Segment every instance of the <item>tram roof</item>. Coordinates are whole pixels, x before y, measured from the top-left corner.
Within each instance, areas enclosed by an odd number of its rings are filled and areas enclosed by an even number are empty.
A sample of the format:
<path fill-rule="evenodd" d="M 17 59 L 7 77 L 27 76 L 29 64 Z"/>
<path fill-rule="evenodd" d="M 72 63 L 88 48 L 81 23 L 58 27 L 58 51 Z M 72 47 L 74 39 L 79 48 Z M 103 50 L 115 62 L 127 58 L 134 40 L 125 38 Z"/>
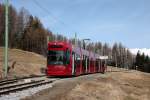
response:
<path fill-rule="evenodd" d="M 99 59 L 100 55 L 87 50 L 81 48 L 77 46 L 73 46 L 75 45 L 71 46 L 74 48 L 72 50 L 79 55 L 82 53 L 82 55 L 84 55 L 90 58 L 91 60 L 91 58 L 94 59 Z"/>
<path fill-rule="evenodd" d="M 82 48 L 78 46 L 72 45 L 72 49 L 76 54 L 81 55 L 82 52 L 82 55 L 89 57 L 91 59 L 95 59 L 93 60 L 97 59 L 101 59 L 101 56 L 100 55 L 87 50 L 83 49 Z M 56 44 L 54 43 L 58 44 L 62 45 L 60 44 L 65 44 L 66 46 L 71 44 L 69 42 L 57 41 L 52 41 L 54 42 L 49 42 L 48 45 L 52 44 Z"/>

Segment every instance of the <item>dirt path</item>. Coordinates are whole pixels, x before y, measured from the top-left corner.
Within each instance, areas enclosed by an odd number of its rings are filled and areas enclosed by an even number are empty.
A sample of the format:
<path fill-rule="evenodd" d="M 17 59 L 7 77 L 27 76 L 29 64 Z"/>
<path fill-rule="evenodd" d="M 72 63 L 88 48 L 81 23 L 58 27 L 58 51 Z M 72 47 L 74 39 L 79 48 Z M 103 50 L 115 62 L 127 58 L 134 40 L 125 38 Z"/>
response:
<path fill-rule="evenodd" d="M 42 91 L 30 97 L 25 98 L 24 100 L 150 100 L 150 74 L 134 71 L 117 71 L 113 72 L 108 72 L 105 74 L 99 74 L 101 73 L 77 77 L 75 78 L 64 79 L 57 82 L 53 86 L 53 87 Z"/>

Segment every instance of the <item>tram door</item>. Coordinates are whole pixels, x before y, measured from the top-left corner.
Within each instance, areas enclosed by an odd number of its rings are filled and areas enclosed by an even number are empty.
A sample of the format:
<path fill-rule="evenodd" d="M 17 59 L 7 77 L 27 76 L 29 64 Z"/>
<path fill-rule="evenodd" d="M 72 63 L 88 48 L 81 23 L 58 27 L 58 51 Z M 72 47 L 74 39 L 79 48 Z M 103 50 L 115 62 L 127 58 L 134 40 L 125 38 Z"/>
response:
<path fill-rule="evenodd" d="M 83 74 L 87 73 L 87 56 L 83 55 L 82 63 L 83 73 Z"/>
<path fill-rule="evenodd" d="M 73 52 L 72 55 L 72 75 L 79 75 L 81 72 L 81 70 L 80 67 L 81 69 L 80 64 L 81 64 L 80 60 L 81 58 L 79 57 L 81 56 Z"/>
<path fill-rule="evenodd" d="M 96 69 L 96 72 L 100 71 L 99 70 L 99 60 L 97 58 L 96 63 L 96 67 L 95 65 Z"/>
<path fill-rule="evenodd" d="M 75 60 L 75 53 L 72 53 L 72 75 L 73 75 L 77 74 L 75 73 L 76 69 Z"/>

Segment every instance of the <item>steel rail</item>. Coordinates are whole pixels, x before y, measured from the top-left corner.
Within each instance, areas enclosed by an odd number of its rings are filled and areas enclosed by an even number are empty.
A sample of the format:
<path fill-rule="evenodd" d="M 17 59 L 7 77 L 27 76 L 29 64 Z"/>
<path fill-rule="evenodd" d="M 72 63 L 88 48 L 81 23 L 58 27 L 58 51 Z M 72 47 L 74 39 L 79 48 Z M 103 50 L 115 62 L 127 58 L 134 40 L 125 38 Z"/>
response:
<path fill-rule="evenodd" d="M 1 86 L 1 83 L 5 83 L 6 81 L 6 83 L 10 81 L 12 81 L 24 79 L 34 78 L 43 77 L 47 75 L 33 75 L 35 76 L 30 76 L 22 77 L 13 79 L 9 79 L 1 80 L 0 83 Z"/>
<path fill-rule="evenodd" d="M 17 88 L 4 91 L 2 91 L 0 92 L 0 96 L 5 95 L 11 93 L 12 93 L 26 89 L 36 87 L 42 85 L 49 84 L 47 83 L 52 83 L 54 81 L 51 80 L 49 81 L 41 82 L 29 85 L 20 87 Z"/>
<path fill-rule="evenodd" d="M 6 89 L 14 88 L 17 87 L 25 85 L 32 84 L 44 81 L 45 80 L 39 80 L 37 81 L 33 81 L 25 83 L 17 84 L 9 86 L 0 87 L 0 91 Z"/>
<path fill-rule="evenodd" d="M 1 86 L 14 83 L 19 81 L 17 80 L 11 80 L 13 81 L 8 81 L 0 83 L 0 87 Z"/>

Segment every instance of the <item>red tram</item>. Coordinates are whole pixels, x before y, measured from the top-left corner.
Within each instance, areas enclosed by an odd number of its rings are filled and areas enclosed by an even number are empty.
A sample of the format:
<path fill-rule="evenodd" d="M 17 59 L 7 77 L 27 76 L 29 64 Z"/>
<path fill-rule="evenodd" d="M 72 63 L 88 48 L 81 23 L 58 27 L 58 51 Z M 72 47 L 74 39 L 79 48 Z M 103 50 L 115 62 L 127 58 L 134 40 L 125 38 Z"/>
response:
<path fill-rule="evenodd" d="M 71 44 L 72 43 L 64 42 L 49 42 L 48 45 L 47 63 L 47 67 L 46 74 L 49 76 L 70 76 L 74 75 L 77 76 L 83 74 L 93 73 L 100 72 L 104 73 L 106 69 L 106 64 L 104 64 L 104 62 L 99 59 L 100 55 L 94 53 L 90 51 L 85 50 L 79 47 L 77 47 Z"/>

